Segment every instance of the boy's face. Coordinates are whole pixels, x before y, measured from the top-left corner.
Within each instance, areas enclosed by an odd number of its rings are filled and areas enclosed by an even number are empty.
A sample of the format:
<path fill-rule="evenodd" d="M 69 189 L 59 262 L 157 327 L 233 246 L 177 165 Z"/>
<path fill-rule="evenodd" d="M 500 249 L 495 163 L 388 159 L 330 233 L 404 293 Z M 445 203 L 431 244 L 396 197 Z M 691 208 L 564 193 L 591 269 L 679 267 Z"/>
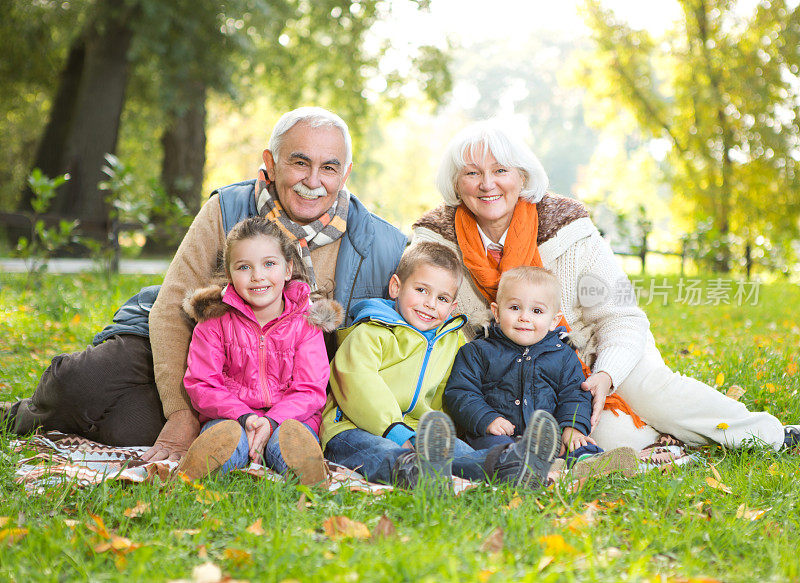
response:
<path fill-rule="evenodd" d="M 402 282 L 397 275 L 393 275 L 389 283 L 389 296 L 396 301 L 397 309 L 405 321 L 421 331 L 425 331 L 437 328 L 444 322 L 456 306 L 455 298 L 459 283 L 457 276 L 448 270 L 432 265 L 422 263 Z"/>
<path fill-rule="evenodd" d="M 498 297 L 498 303 L 491 303 L 491 309 L 504 334 L 515 343 L 524 346 L 530 346 L 542 340 L 548 332 L 556 328 L 560 319 L 560 314 L 556 308 L 558 304 L 553 291 L 545 285 L 522 282 L 514 282 L 504 286 L 502 297 Z"/>

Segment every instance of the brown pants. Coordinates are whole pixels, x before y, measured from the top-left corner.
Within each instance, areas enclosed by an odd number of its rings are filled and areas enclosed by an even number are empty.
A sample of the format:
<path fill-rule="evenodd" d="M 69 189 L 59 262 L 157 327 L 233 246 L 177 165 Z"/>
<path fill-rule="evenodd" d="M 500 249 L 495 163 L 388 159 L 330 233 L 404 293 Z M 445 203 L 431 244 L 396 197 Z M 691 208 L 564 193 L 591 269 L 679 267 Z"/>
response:
<path fill-rule="evenodd" d="M 12 432 L 19 434 L 29 433 L 39 428 L 77 434 L 101 443 L 118 446 L 153 445 L 165 422 L 162 407 L 155 383 L 152 356 L 149 339 L 133 335 L 120 335 L 111 338 L 103 343 L 72 354 L 61 354 L 55 357 L 44 373 L 32 397 L 14 404 L 10 412 L 9 427 Z"/>

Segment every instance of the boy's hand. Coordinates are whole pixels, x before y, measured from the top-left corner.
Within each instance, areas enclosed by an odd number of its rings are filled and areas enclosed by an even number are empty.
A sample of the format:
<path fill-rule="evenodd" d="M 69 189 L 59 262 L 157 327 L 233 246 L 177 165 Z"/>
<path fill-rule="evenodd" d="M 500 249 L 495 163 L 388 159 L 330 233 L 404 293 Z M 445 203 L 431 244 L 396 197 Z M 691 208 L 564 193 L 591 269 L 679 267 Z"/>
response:
<path fill-rule="evenodd" d="M 563 430 L 561 438 L 562 444 L 560 455 L 564 455 L 567 451 L 571 452 L 583 446 L 591 444 L 596 445 L 595 440 L 585 435 L 579 431 L 571 427 L 563 428 Z"/>
<path fill-rule="evenodd" d="M 515 428 L 513 424 L 503 417 L 499 415 L 495 420 L 491 422 L 487 428 L 487 434 L 494 435 L 504 435 L 513 436 Z"/>
<path fill-rule="evenodd" d="M 262 457 L 264 448 L 271 435 L 272 431 L 271 424 L 267 418 L 252 414 L 245 420 L 245 430 L 248 441 L 250 459 L 254 462 L 259 463 L 263 463 Z"/>

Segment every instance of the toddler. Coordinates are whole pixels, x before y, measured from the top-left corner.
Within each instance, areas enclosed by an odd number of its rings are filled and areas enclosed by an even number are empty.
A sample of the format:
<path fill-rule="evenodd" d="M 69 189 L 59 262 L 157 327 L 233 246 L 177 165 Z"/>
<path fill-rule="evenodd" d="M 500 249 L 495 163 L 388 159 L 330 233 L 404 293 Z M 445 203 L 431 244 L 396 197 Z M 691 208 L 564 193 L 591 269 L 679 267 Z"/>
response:
<path fill-rule="evenodd" d="M 513 442 L 525 433 L 527 420 L 534 411 L 543 410 L 553 414 L 561 429 L 561 457 L 566 457 L 566 465 L 571 466 L 583 459 L 587 460 L 574 470 L 579 474 L 586 472 L 589 460 L 594 464 L 602 461 L 603 473 L 619 469 L 633 471 L 637 462 L 631 448 L 622 448 L 601 457 L 593 457 L 603 452 L 590 436 L 591 394 L 581 389 L 581 384 L 585 379 L 580 361 L 575 352 L 562 338 L 563 327 L 558 326 L 560 319 L 560 285 L 555 275 L 544 268 L 524 266 L 503 272 L 498 286 L 497 301 L 490 304 L 495 321 L 490 327 L 487 338 L 476 340 L 462 347 L 457 355 L 444 394 L 446 408 L 464 434 L 466 442 L 476 449 L 486 449 Z"/>

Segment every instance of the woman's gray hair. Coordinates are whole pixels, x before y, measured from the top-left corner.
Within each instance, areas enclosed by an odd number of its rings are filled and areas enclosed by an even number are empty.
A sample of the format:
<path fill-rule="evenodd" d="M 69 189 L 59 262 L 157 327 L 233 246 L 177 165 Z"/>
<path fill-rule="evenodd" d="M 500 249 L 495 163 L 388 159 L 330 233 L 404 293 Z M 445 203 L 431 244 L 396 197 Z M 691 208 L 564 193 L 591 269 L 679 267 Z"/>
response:
<path fill-rule="evenodd" d="M 320 107 L 301 107 L 284 114 L 275 125 L 269 140 L 268 147 L 276 159 L 286 133 L 298 123 L 304 123 L 312 127 L 334 127 L 340 130 L 343 136 L 346 150 L 346 158 L 344 162 L 343 171 L 347 170 L 352 162 L 352 141 L 347 124 L 336 114 Z"/>
<path fill-rule="evenodd" d="M 524 179 L 520 196 L 532 203 L 538 203 L 545 194 L 549 181 L 543 166 L 533 152 L 520 138 L 503 128 L 498 121 L 493 119 L 474 123 L 461 130 L 448 144 L 439 166 L 436 181 L 436 186 L 448 206 L 458 206 L 461 202 L 456 190 L 456 184 L 459 172 L 467 163 L 466 158 L 468 154 L 481 157 L 490 152 L 501 165 L 520 170 Z"/>

